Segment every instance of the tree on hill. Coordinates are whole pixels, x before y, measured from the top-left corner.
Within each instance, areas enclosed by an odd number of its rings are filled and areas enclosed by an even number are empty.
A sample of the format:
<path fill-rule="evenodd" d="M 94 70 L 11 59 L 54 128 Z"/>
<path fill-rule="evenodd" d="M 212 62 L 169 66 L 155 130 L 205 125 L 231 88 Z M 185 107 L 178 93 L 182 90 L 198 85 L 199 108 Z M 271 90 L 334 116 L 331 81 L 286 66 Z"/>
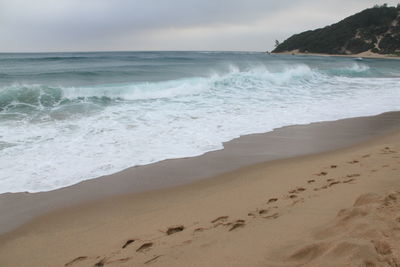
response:
<path fill-rule="evenodd" d="M 326 27 L 294 35 L 278 45 L 273 52 L 279 52 L 290 51 L 298 49 L 301 52 L 306 52 L 334 54 L 354 54 L 370 50 L 383 54 L 394 53 L 400 49 L 400 4 L 396 7 L 389 7 L 385 3 L 384 5 L 364 10 L 339 22 Z"/>

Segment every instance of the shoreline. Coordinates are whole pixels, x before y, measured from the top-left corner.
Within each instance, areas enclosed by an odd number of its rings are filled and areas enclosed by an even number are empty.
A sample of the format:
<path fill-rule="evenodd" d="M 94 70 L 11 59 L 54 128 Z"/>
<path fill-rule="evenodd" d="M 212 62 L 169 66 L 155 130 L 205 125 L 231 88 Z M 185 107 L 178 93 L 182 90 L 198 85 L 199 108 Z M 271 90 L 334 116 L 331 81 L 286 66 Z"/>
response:
<path fill-rule="evenodd" d="M 6 193 L 0 195 L 0 212 L 3 218 L 0 227 L 0 235 L 11 231 L 39 216 L 55 210 L 127 194 L 134 194 L 189 184 L 194 182 L 256 164 L 282 159 L 321 153 L 344 148 L 387 133 L 398 128 L 400 121 L 400 112 L 389 112 L 377 116 L 350 118 L 327 122 L 318 122 L 305 125 L 298 125 L 282 127 L 266 133 L 245 135 L 225 143 L 224 149 L 209 152 L 195 157 L 166 160 L 148 165 L 132 167 L 117 173 L 81 182 L 71 186 L 51 191 L 36 193 Z"/>
<path fill-rule="evenodd" d="M 292 51 L 281 52 L 275 53 L 269 53 L 272 55 L 286 55 L 307 56 L 313 56 L 332 57 L 336 57 L 355 58 L 359 58 L 380 59 L 389 59 L 400 60 L 400 56 L 385 54 L 378 54 L 370 52 L 364 52 L 357 54 L 351 54 L 347 55 L 341 54 L 334 54 L 314 53 L 309 53 L 299 52 L 298 50 L 294 50 Z"/>
<path fill-rule="evenodd" d="M 251 153 L 257 154 L 253 147 L 260 147 L 260 140 L 268 140 L 273 144 L 286 144 L 285 150 L 304 152 L 304 146 L 314 145 L 323 151 L 251 164 L 187 184 L 135 194 L 121 194 L 106 198 L 83 202 L 78 205 L 60 208 L 37 217 L 21 227 L 0 236 L 0 266 L 126 266 L 151 264 L 155 266 L 220 266 L 224 264 L 232 266 L 295 266 L 311 264 L 318 266 L 343 266 L 350 263 L 355 265 L 369 263 L 398 262 L 396 256 L 400 247 L 396 240 L 398 234 L 393 224 L 400 210 L 400 185 L 398 180 L 400 159 L 400 112 L 391 112 L 372 117 L 355 118 L 314 124 L 285 127 L 274 132 L 240 138 L 235 142 L 244 149 L 254 142 Z M 228 155 L 232 155 L 232 144 L 227 142 Z"/>

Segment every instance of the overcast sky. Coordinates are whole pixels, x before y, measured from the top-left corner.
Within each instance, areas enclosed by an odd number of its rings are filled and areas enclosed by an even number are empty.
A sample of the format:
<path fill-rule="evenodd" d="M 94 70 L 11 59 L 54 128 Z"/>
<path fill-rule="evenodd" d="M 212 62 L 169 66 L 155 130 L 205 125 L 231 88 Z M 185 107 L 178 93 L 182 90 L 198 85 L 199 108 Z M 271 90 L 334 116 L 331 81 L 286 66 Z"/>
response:
<path fill-rule="evenodd" d="M 272 50 L 275 38 L 281 41 L 295 33 L 328 25 L 373 5 L 385 3 L 395 5 L 400 1 L 356 0 L 338 0 L 332 1 L 312 0 L 151 0 L 0 0 L 0 52 L 88 51 L 137 50 L 240 50 L 259 51 Z"/>

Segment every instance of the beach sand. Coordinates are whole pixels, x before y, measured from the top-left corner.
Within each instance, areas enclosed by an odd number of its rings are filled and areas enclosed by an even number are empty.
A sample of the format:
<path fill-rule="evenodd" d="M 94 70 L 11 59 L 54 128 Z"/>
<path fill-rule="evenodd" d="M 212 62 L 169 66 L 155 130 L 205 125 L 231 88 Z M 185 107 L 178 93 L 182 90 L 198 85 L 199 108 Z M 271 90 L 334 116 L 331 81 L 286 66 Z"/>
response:
<path fill-rule="evenodd" d="M 398 266 L 400 262 L 400 152 L 400 130 L 394 130 L 389 134 L 333 151 L 255 164 L 185 185 L 133 194 L 115 195 L 54 210 L 36 217 L 28 223 L 0 236 L 0 266 L 187 266 Z M 342 131 L 344 135 L 351 136 L 350 131 Z"/>
<path fill-rule="evenodd" d="M 386 59 L 400 59 L 400 57 L 395 55 L 389 54 L 380 54 L 367 51 L 357 54 L 347 54 L 349 55 L 341 54 L 333 54 L 313 53 L 309 53 L 299 52 L 299 50 L 293 50 L 291 51 L 282 52 L 276 53 L 271 53 L 274 54 L 290 55 L 311 56 L 329 56 L 342 57 L 361 58 L 365 58 Z"/>

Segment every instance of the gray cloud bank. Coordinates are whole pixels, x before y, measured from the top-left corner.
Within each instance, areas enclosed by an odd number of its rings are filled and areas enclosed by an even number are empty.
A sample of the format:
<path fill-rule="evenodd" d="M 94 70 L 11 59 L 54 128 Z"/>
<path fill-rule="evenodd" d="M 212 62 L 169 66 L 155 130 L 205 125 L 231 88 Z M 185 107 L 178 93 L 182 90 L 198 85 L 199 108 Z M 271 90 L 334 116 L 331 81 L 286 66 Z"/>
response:
<path fill-rule="evenodd" d="M 346 0 L 328 1 L 306 0 L 282 0 L 278 1 L 260 0 L 217 0 L 211 1 L 183 0 L 37 0 L 0 0 L 0 52 L 35 51 L 66 51 L 131 50 L 251 50 L 260 51 L 272 49 L 275 39 L 284 39 L 294 33 L 323 26 L 334 22 L 370 6 L 378 2 L 367 0 Z M 398 1 L 384 1 L 395 6 Z"/>

